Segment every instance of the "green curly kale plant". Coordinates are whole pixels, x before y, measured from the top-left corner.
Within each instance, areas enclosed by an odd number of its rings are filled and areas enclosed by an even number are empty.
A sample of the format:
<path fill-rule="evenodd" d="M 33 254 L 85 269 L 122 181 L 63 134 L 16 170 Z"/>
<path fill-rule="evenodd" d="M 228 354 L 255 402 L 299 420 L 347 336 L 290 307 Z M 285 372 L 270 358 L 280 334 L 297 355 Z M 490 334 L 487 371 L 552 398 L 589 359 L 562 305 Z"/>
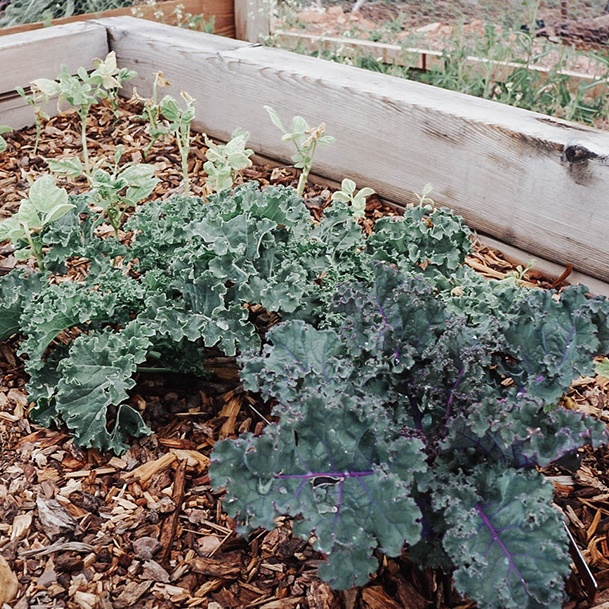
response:
<path fill-rule="evenodd" d="M 203 198 L 180 196 L 139 206 L 121 229 L 133 235 L 125 243 L 99 230 L 100 214 L 85 195 L 71 196 L 64 214 L 39 229 L 46 269 L 18 268 L 0 278 L 0 340 L 18 334 L 28 374 L 33 419 L 44 425 L 64 423 L 80 445 L 123 453 L 129 437 L 151 433 L 141 413 L 128 403 L 136 371 L 151 360 L 183 370 L 195 359 L 204 366 L 211 349 L 239 357 L 243 386 L 272 403 L 272 421 L 259 436 L 248 434 L 216 443 L 209 474 L 216 489 L 225 488 L 224 505 L 244 534 L 258 527 L 273 528 L 278 515 L 294 516 L 294 532 L 326 555 L 319 574 L 336 589 L 364 584 L 378 568 L 377 552 L 398 557 L 406 543 L 414 561 L 452 573 L 458 590 L 486 609 L 559 607 L 569 566 L 567 538 L 560 512 L 552 505 L 552 487 L 537 470 L 583 446 L 607 442 L 604 425 L 559 405 L 574 378 L 594 372 L 594 356 L 609 352 L 609 303 L 577 286 L 558 292 L 521 288 L 515 280 L 487 281 L 463 265 L 470 248 L 469 232 L 458 215 L 423 204 L 409 207 L 401 218 L 381 218 L 367 237 L 347 203 L 336 201 L 317 224 L 294 189 L 247 184 Z M 278 314 L 283 321 L 263 334 L 250 312 L 253 304 Z M 73 257 L 90 261 L 86 278 L 64 274 Z"/>

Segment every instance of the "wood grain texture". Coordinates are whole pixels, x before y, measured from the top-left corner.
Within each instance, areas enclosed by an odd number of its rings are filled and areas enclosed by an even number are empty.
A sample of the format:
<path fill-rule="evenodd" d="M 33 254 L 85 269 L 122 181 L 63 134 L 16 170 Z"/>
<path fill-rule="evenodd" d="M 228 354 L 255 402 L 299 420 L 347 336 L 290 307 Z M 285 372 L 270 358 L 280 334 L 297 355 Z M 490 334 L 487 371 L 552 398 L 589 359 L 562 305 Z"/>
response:
<path fill-rule="evenodd" d="M 198 127 L 225 140 L 238 125 L 250 131 L 252 147 L 261 154 L 288 162 L 292 150 L 279 141 L 279 134 L 263 110 L 264 103 L 273 106 L 286 120 L 299 113 L 313 125 L 325 120 L 328 133 L 336 137 L 336 144 L 319 150 L 313 171 L 333 179 L 352 178 L 361 186 L 370 186 L 390 201 L 405 204 L 427 183 L 433 184 L 435 200 L 460 212 L 474 229 L 515 247 L 563 266 L 571 262 L 576 270 L 607 281 L 609 277 L 609 205 L 606 200 L 609 183 L 609 135 L 587 127 L 424 85 L 278 50 L 226 41 L 212 36 L 184 37 L 168 26 L 153 24 L 135 28 L 128 18 L 100 21 L 109 28 L 111 47 L 116 50 L 122 65 L 139 70 L 138 89 L 144 95 L 150 88 L 150 73 L 161 68 L 177 90 L 185 89 L 198 100 Z"/>
<path fill-rule="evenodd" d="M 105 57 L 109 51 L 105 27 L 91 23 L 75 23 L 58 27 L 26 32 L 0 37 L 0 55 L 3 67 L 0 71 L 0 124 L 8 125 L 16 129 L 32 124 L 34 120 L 33 110 L 15 91 L 16 87 L 27 88 L 31 80 L 38 78 L 56 78 L 62 65 L 67 65 L 73 73 L 81 66 L 92 67 L 92 59 Z M 45 109 L 51 116 L 56 112 L 56 102 L 50 99 Z"/>
<path fill-rule="evenodd" d="M 56 28 L 50 28 L 0 37 L 0 51 L 2 59 L 2 70 L 0 70 L 0 94 L 14 91 L 17 86 L 26 86 L 34 78 L 55 78 L 63 64 L 75 71 L 80 66 L 89 66 L 94 58 L 99 57 L 103 58 L 108 52 L 108 46 L 106 32 L 102 26 L 91 23 L 75 23 Z"/>
<path fill-rule="evenodd" d="M 235 24 L 236 38 L 240 40 L 256 43 L 260 42 L 270 35 L 271 29 L 272 0 L 234 0 L 235 14 Z"/>
<path fill-rule="evenodd" d="M 136 7 L 130 7 L 114 9 L 52 20 L 51 25 L 58 25 L 99 18 L 119 16 L 135 16 L 139 18 L 166 22 L 175 26 L 178 14 L 195 16 L 201 15 L 207 20 L 214 17 L 214 34 L 230 37 L 235 37 L 235 12 L 233 0 L 170 0 L 154 6 L 141 5 Z M 19 25 L 7 28 L 0 28 L 0 35 L 11 34 L 44 28 L 46 23 L 40 22 Z"/>

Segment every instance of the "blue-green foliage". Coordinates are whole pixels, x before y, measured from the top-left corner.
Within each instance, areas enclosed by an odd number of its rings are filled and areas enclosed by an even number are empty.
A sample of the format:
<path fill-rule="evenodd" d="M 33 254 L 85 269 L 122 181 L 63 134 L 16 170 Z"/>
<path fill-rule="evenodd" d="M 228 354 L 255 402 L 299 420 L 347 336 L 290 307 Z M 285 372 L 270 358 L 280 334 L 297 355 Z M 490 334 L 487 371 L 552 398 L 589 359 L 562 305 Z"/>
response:
<path fill-rule="evenodd" d="M 136 370 L 152 353 L 168 353 L 176 369 L 193 370 L 211 347 L 239 356 L 243 386 L 273 402 L 273 420 L 258 437 L 250 434 L 217 443 L 210 472 L 214 486 L 226 488 L 225 508 L 240 524 L 240 531 L 273 527 L 277 515 L 295 516 L 293 532 L 327 555 L 319 574 L 338 589 L 363 584 L 377 568 L 377 550 L 396 557 L 406 542 L 420 564 L 454 571 L 457 589 L 475 599 L 482 609 L 559 607 L 569 563 L 566 538 L 560 515 L 551 504 L 551 488 L 535 470 L 581 447 L 607 441 L 604 426 L 559 405 L 559 400 L 576 376 L 593 372 L 593 356 L 609 351 L 609 304 L 577 287 L 558 292 L 521 288 L 513 281 L 486 281 L 463 265 L 471 241 L 462 220 L 449 211 L 415 205 L 402 218 L 381 219 L 367 238 L 345 204 L 336 203 L 320 223 L 313 222 L 301 199 L 285 187 L 261 189 L 251 184 L 204 199 L 179 196 L 141 206 L 123 228 L 132 234 L 126 245 L 98 235 L 99 217 L 77 198 L 74 209 L 42 234 L 47 273 L 12 272 L 0 279 L 0 339 L 19 333 L 27 366 L 33 418 L 43 424 L 65 423 L 81 445 L 123 452 L 127 437 L 151 433 L 140 414 L 127 403 Z M 252 304 L 280 314 L 284 321 L 263 335 L 250 314 Z M 64 274 L 67 263 L 81 257 L 90 269 L 84 278 Z"/>

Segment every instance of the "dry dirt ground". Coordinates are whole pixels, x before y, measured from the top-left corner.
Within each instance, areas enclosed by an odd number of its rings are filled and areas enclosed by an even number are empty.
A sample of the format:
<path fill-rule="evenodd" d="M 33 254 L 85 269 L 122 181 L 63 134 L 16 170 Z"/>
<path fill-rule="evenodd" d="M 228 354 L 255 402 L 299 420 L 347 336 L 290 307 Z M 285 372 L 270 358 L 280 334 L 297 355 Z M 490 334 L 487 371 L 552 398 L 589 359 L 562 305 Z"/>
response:
<path fill-rule="evenodd" d="M 315 609 L 471 609 L 474 605 L 457 597 L 451 590 L 449 579 L 431 571 L 417 571 L 405 554 L 398 560 L 385 560 L 379 574 L 364 588 L 336 594 L 315 576 L 320 558 L 304 541 L 292 537 L 288 519 L 272 532 L 258 531 L 246 539 L 235 534 L 235 523 L 222 512 L 221 493 L 212 491 L 207 473 L 210 450 L 218 439 L 261 428 L 259 413 L 269 408 L 241 389 L 233 359 L 216 359 L 212 378 L 203 383 L 185 375 L 140 374 L 132 399 L 154 430 L 154 435 L 138 441 L 121 457 L 76 447 L 63 429 L 47 430 L 32 424 L 27 417 L 29 402 L 24 387 L 26 380 L 18 355 L 19 337 L 0 345 L 0 606 L 16 609 L 40 608 L 106 609 L 196 607 L 211 609 L 253 608 L 268 609 L 310 608 Z M 606 449 L 585 453 L 579 470 L 549 470 L 556 487 L 556 502 L 563 508 L 577 544 L 599 582 L 597 605 L 609 600 L 609 453 Z M 33 128 L 7 135 L 9 150 L 0 156 L 0 219 L 14 212 L 36 174 L 47 171 L 44 158 L 79 153 L 77 117 L 68 113 L 46 123 L 39 152 L 33 153 Z M 116 121 L 108 110 L 97 111 L 89 123 L 89 138 L 93 158 L 123 146 L 126 160 L 141 160 L 147 137 L 145 125 L 132 119 L 133 108 L 122 106 L 123 117 Z M 153 197 L 166 197 L 180 189 L 179 155 L 172 141 L 159 140 L 146 160 L 154 164 L 161 179 Z M 568 404 L 609 422 L 608 380 L 596 377 L 575 383 Z M 514 269 L 499 253 L 478 246 L 469 263 L 488 276 L 503 276 Z M 244 179 L 256 179 L 263 183 L 295 183 L 296 173 L 290 168 L 257 166 L 245 172 Z M 201 170 L 205 149 L 201 135 L 194 136 L 190 158 L 190 173 L 194 194 L 202 192 L 206 176 Z M 319 214 L 330 198 L 330 187 L 310 185 L 306 197 L 313 214 Z M 569 580 L 569 609 L 590 607 L 578 574 Z M 371 197 L 365 224 L 392 210 Z M 0 257 L 0 273 L 15 266 L 15 261 L 5 244 Z M 526 280 L 547 287 L 551 282 L 527 272 Z M 66 186 L 74 192 L 84 187 L 79 183 Z"/>

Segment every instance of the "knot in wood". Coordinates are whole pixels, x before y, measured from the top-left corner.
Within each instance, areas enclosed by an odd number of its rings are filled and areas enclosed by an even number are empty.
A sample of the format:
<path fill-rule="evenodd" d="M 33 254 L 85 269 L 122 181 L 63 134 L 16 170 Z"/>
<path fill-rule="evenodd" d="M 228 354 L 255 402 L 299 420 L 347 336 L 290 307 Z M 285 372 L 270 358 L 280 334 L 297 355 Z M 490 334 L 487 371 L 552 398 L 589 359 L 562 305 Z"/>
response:
<path fill-rule="evenodd" d="M 582 163 L 594 158 L 598 158 L 598 155 L 581 144 L 574 143 L 565 145 L 563 152 L 563 159 L 572 164 L 578 163 Z"/>

